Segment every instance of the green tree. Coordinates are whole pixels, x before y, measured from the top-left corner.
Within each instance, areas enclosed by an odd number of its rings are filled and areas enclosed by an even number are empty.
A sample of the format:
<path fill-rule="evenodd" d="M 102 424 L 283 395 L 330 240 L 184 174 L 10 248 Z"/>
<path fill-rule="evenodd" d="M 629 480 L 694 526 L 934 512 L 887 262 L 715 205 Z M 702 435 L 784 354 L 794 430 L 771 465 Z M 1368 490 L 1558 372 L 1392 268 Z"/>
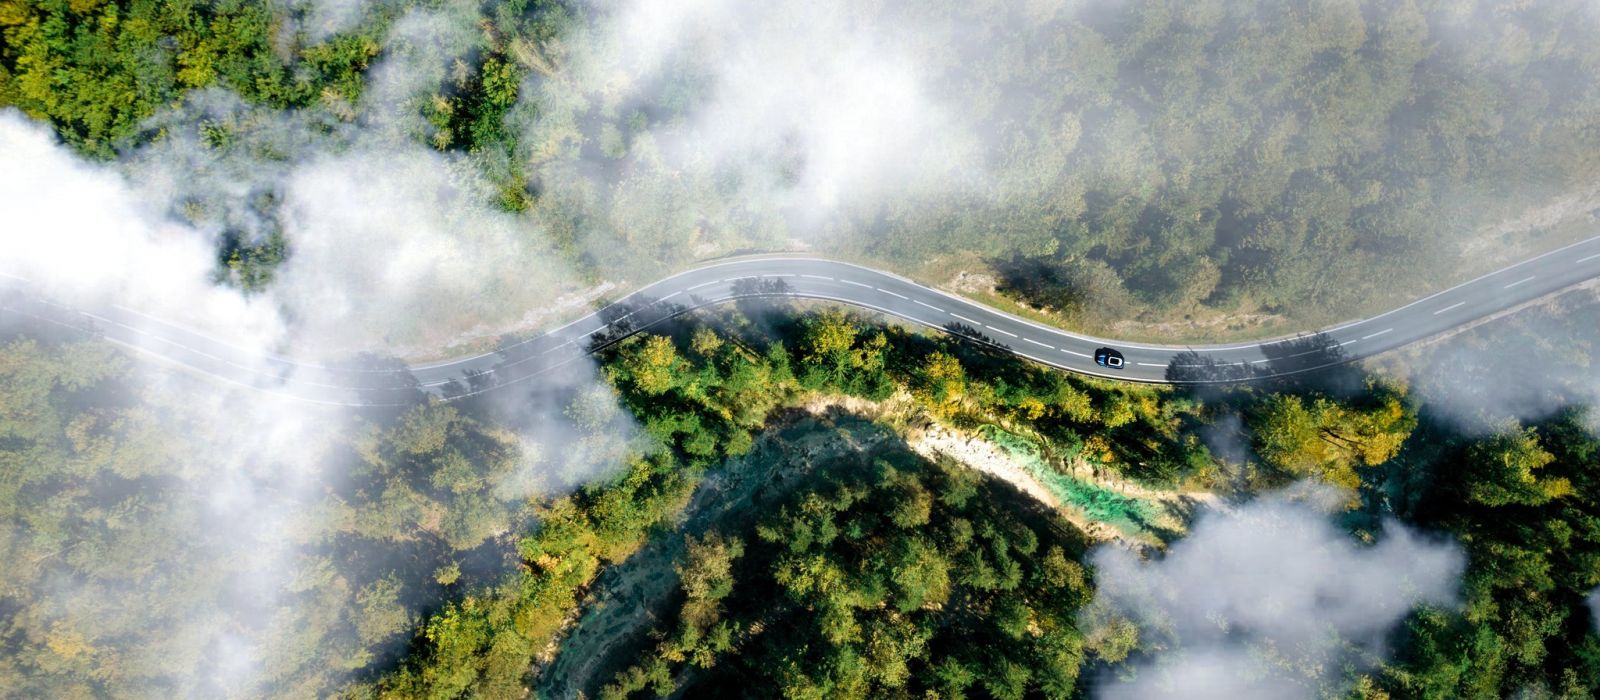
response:
<path fill-rule="evenodd" d="M 849 460 L 795 494 L 757 524 L 747 549 L 728 574 L 729 550 L 720 536 L 692 542 L 682 573 L 686 599 L 673 614 L 678 631 L 613 680 L 602 695 L 623 698 L 649 688 L 655 692 L 717 693 L 758 685 L 801 697 L 868 697 L 977 686 L 996 696 L 1072 696 L 1083 655 L 1083 642 L 1075 627 L 1076 610 L 1089 596 L 1083 569 L 1065 553 L 1082 551 L 1081 539 L 1066 523 L 1026 514 L 973 474 L 921 461 L 907 452 L 881 455 L 869 470 Z M 715 596 L 720 614 L 708 617 L 705 599 Z M 1049 556 L 1031 558 L 1043 542 L 1049 544 Z M 700 670 L 690 675 L 681 671 L 687 658 Z M 694 634 L 713 622 L 720 633 Z"/>
<path fill-rule="evenodd" d="M 1466 465 L 1470 477 L 1468 481 L 1469 496 L 1475 501 L 1487 506 L 1523 505 L 1536 506 L 1572 492 L 1571 482 L 1561 477 L 1539 478 L 1540 471 L 1555 460 L 1555 456 L 1541 447 L 1535 430 L 1530 428 L 1519 431 L 1508 431 L 1469 446 L 1466 455 Z"/>
<path fill-rule="evenodd" d="M 646 395 L 659 395 L 671 389 L 677 381 L 681 365 L 675 347 L 669 337 L 650 335 L 643 338 L 641 342 L 631 343 L 622 365 L 625 375 Z"/>

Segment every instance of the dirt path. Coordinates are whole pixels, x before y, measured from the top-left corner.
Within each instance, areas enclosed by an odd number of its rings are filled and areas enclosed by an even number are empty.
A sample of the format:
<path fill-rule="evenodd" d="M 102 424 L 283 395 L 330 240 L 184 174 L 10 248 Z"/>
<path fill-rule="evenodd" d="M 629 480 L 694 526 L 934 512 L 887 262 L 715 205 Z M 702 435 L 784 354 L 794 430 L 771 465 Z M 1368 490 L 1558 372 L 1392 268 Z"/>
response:
<path fill-rule="evenodd" d="M 1094 519 L 1070 504 L 1064 503 L 1003 447 L 982 437 L 954 429 L 931 420 L 907 395 L 898 395 L 880 403 L 844 396 L 820 396 L 805 402 L 801 407 L 815 416 L 847 414 L 865 416 L 894 427 L 912 450 L 929 459 L 947 459 L 1005 482 L 1057 512 L 1084 532 L 1093 542 L 1120 541 L 1133 546 L 1149 546 L 1152 542 L 1132 537 L 1115 526 Z M 1072 478 L 1129 497 L 1149 501 L 1164 512 L 1162 527 L 1179 530 L 1187 528 L 1186 518 L 1198 507 L 1219 505 L 1221 500 L 1211 493 L 1158 491 L 1123 481 L 1083 476 L 1094 471 L 1085 466 L 1073 473 Z"/>

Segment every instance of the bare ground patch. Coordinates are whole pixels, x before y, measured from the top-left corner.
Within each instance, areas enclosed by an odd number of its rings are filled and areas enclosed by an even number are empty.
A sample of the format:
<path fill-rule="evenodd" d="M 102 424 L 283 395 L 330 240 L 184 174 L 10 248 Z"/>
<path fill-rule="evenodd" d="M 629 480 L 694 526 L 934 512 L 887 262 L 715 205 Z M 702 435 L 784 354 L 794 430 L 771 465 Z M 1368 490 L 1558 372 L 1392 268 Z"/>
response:
<path fill-rule="evenodd" d="M 900 436 L 913 451 L 929 459 L 944 458 L 1007 483 L 1042 504 L 1054 510 L 1085 532 L 1094 542 L 1123 541 L 1136 547 L 1157 544 L 1146 538 L 1133 536 L 1108 523 L 1097 520 L 1082 510 L 1062 501 L 1023 464 L 999 445 L 978 435 L 956 429 L 932 420 L 908 395 L 901 394 L 880 403 L 850 397 L 834 396 L 814 397 L 801 405 L 805 411 L 820 416 L 845 412 L 872 417 L 898 430 Z M 1197 507 L 1220 505 L 1220 499 L 1207 492 L 1183 492 L 1149 489 L 1127 481 L 1104 477 L 1086 463 L 1067 465 L 1067 477 L 1132 498 L 1148 501 L 1162 514 L 1158 526 L 1173 531 L 1183 532 Z"/>

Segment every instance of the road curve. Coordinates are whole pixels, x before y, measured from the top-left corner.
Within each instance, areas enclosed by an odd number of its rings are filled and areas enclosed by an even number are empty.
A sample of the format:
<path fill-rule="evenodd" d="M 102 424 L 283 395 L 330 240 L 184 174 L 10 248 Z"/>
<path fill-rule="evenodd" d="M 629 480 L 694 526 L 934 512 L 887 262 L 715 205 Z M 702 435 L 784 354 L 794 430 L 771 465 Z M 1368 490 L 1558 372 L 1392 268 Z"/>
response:
<path fill-rule="evenodd" d="M 732 260 L 702 266 L 657 281 L 598 311 L 542 335 L 506 343 L 493 352 L 414 366 L 380 358 L 321 364 L 253 353 L 192 330 L 119 306 L 91 310 L 67 309 L 14 293 L 0 302 L 0 309 L 87 330 L 148 355 L 233 383 L 316 403 L 344 405 L 405 405 L 427 392 L 450 400 L 520 383 L 570 365 L 586 355 L 688 311 L 738 299 L 775 296 L 824 300 L 856 306 L 988 344 L 1040 363 L 1083 374 L 1125 381 L 1180 384 L 1236 382 L 1304 372 L 1358 359 L 1428 338 L 1600 275 L 1600 236 L 1531 258 L 1375 316 L 1300 335 L 1239 344 L 1179 346 L 1129 343 L 1083 335 L 1030 321 L 886 272 L 847 263 L 807 257 L 773 256 Z M 1091 358 L 1099 347 L 1113 347 L 1124 354 L 1128 366 L 1119 371 L 1097 366 Z"/>

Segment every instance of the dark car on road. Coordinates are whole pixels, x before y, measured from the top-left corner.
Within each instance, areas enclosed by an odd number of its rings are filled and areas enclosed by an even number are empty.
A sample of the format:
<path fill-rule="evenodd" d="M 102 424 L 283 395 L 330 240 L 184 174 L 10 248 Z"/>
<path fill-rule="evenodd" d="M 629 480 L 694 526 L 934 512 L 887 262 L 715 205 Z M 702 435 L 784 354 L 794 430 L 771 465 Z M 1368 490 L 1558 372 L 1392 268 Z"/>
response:
<path fill-rule="evenodd" d="M 1125 366 L 1125 361 L 1122 354 L 1118 351 L 1110 348 L 1100 348 L 1095 351 L 1094 359 L 1098 365 L 1115 369 L 1123 369 Z"/>

